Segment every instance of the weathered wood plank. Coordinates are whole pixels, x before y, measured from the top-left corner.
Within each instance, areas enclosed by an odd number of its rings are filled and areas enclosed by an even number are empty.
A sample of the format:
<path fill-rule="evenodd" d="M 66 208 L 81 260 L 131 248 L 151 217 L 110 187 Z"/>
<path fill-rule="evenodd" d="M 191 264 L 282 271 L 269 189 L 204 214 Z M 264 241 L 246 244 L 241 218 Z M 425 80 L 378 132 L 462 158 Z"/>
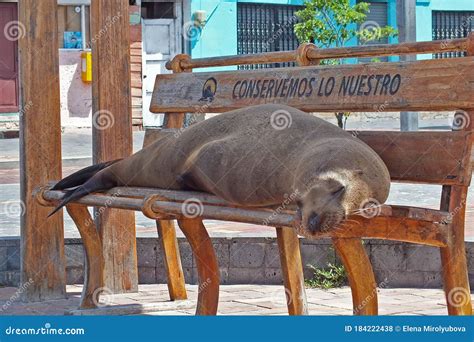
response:
<path fill-rule="evenodd" d="M 352 133 L 371 147 L 383 160 L 389 169 L 392 180 L 416 183 L 445 184 L 461 184 L 468 185 L 471 179 L 470 162 L 470 155 L 466 153 L 466 149 L 469 145 L 472 133 L 464 131 L 450 132 L 409 132 L 387 131 L 353 131 Z"/>
<path fill-rule="evenodd" d="M 24 27 L 19 33 L 20 67 L 20 83 L 22 115 L 20 115 L 21 134 L 20 141 L 20 159 L 21 205 L 17 208 L 21 210 L 21 282 L 26 285 L 22 294 L 26 301 L 36 301 L 60 298 L 64 298 L 66 294 L 65 286 L 66 282 L 64 248 L 63 218 L 61 214 L 55 215 L 47 219 L 50 208 L 42 207 L 32 195 L 33 190 L 53 179 L 57 180 L 61 178 L 61 142 L 59 73 L 57 0 L 36 1 L 32 0 L 19 0 L 19 20 Z"/>
<path fill-rule="evenodd" d="M 93 78 L 92 86 L 93 98 L 93 148 L 94 162 L 101 162 L 128 156 L 132 153 L 132 123 L 131 110 L 129 17 L 128 10 L 129 2 L 125 0 L 108 1 L 104 0 L 96 0 L 91 2 L 91 35 L 98 38 L 92 40 Z M 105 262 L 105 279 L 104 286 L 115 292 L 137 291 L 137 284 L 138 280 L 134 216 L 132 212 L 120 211 L 113 209 L 104 209 L 98 221 L 103 243 Z M 112 20 L 114 25 L 109 25 Z"/>
<path fill-rule="evenodd" d="M 317 66 L 204 73 L 187 73 L 158 75 L 156 81 L 150 108 L 152 112 L 192 112 L 201 111 L 204 107 L 206 112 L 222 112 L 247 106 L 269 103 L 277 103 L 286 104 L 307 111 L 391 111 L 414 110 L 449 110 L 474 108 L 474 98 L 472 94 L 474 90 L 474 57 L 442 59 L 395 63 L 377 63 L 336 66 Z"/>

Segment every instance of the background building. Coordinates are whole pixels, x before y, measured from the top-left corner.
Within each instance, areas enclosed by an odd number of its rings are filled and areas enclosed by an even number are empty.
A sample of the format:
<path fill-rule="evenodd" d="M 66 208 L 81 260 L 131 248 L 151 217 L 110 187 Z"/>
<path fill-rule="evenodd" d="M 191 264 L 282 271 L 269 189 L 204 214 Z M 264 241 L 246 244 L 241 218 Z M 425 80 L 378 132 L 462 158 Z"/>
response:
<path fill-rule="evenodd" d="M 163 116 L 151 114 L 148 108 L 156 74 L 168 72 L 163 64 L 177 53 L 189 53 L 194 58 L 295 49 L 298 43 L 293 32 L 294 14 L 303 4 L 303 0 L 177 0 L 173 1 L 151 0 L 130 0 L 132 92 L 133 96 L 132 110 L 135 126 L 160 126 Z M 82 62 L 81 57 L 82 50 L 90 47 L 90 41 L 101 37 L 90 37 L 89 8 L 90 0 L 58 0 L 59 32 L 62 117 L 62 125 L 66 127 L 91 127 L 91 86 L 81 79 Z M 417 0 L 371 0 L 367 22 L 381 26 L 390 25 L 397 28 L 402 19 L 404 28 L 416 31 L 411 34 L 418 41 L 464 37 L 474 29 L 474 0 Z M 18 100 L 17 40 L 5 34 L 12 23 L 17 20 L 17 5 L 15 0 L 0 0 L 0 27 L 4 29 L 0 37 L 0 129 L 17 127 L 19 113 Z M 402 1 L 416 5 L 413 16 L 402 16 L 399 5 Z M 380 42 L 384 43 L 398 43 L 399 36 Z M 455 57 L 454 53 L 433 56 L 438 57 Z M 432 55 L 421 55 L 417 58 L 432 58 Z M 350 44 L 358 45 L 355 38 Z"/>

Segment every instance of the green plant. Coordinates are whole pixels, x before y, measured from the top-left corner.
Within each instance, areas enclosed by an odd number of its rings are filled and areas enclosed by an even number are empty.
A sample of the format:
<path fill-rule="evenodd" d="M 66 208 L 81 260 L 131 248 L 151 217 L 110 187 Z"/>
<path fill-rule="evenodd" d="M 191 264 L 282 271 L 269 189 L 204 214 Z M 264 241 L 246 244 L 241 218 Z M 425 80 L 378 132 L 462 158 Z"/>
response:
<path fill-rule="evenodd" d="M 366 21 L 367 15 L 369 12 L 369 3 L 365 2 L 361 2 L 351 5 L 350 0 L 306 0 L 303 9 L 295 13 L 299 20 L 295 25 L 294 29 L 297 37 L 300 42 L 311 42 L 323 48 L 336 47 L 344 47 L 351 40 L 356 38 L 363 43 L 397 35 L 397 30 L 390 26 L 381 27 L 374 22 Z M 340 128 L 345 128 L 345 123 L 350 114 L 339 112 L 335 114 Z M 323 64 L 343 64 L 343 59 L 336 60 L 326 60 L 320 62 Z"/>
<path fill-rule="evenodd" d="M 305 283 L 307 287 L 314 288 L 328 289 L 340 287 L 347 284 L 347 275 L 345 269 L 343 265 L 336 265 L 328 262 L 327 267 L 321 268 L 317 268 L 312 265 L 306 265 L 313 270 L 313 277 L 309 279 L 305 279 Z"/>
<path fill-rule="evenodd" d="M 365 2 L 358 2 L 352 6 L 349 0 L 306 0 L 303 9 L 296 12 L 299 22 L 295 24 L 295 33 L 300 42 L 315 42 L 318 46 L 326 48 L 333 46 L 342 47 L 350 40 L 356 37 L 362 42 L 366 42 L 397 35 L 397 30 L 390 26 L 381 27 L 372 22 L 370 25 L 363 25 L 369 12 L 369 3 Z"/>

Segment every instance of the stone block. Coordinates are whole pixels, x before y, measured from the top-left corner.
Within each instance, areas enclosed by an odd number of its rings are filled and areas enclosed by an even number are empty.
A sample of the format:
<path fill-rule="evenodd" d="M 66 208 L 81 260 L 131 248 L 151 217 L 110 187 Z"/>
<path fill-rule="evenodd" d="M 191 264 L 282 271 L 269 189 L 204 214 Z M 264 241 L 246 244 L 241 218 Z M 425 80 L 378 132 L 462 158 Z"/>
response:
<path fill-rule="evenodd" d="M 375 270 L 375 274 L 376 280 L 378 284 L 384 281 L 384 287 L 389 288 L 405 287 L 422 288 L 439 288 L 442 282 L 441 275 L 435 272 L 411 271 L 405 271 L 379 270 Z"/>
<path fill-rule="evenodd" d="M 139 284 L 153 284 L 157 283 L 156 274 L 156 268 L 154 267 L 145 267 L 143 266 L 138 268 L 138 280 Z"/>
<path fill-rule="evenodd" d="M 219 267 L 220 285 L 228 284 L 229 274 L 229 268 L 224 266 L 225 267 Z M 197 268 L 192 268 L 192 283 L 191 281 L 189 282 L 191 284 L 198 284 L 198 279 L 199 281 L 198 275 Z M 188 282 L 186 280 L 186 283 L 189 283 Z"/>
<path fill-rule="evenodd" d="M 281 266 L 279 251 L 278 245 L 276 240 L 272 241 L 268 241 L 270 243 L 266 244 L 265 255 L 265 267 L 268 268 L 280 268 Z"/>
<path fill-rule="evenodd" d="M 82 244 L 66 244 L 65 247 L 66 267 L 72 267 L 83 268 L 85 263 L 85 256 L 84 249 Z"/>
<path fill-rule="evenodd" d="M 21 259 L 20 252 L 20 247 L 18 246 L 11 246 L 7 247 L 7 270 L 9 271 L 20 270 L 20 266 L 21 262 L 20 257 Z"/>
<path fill-rule="evenodd" d="M 194 266 L 193 255 L 191 247 L 189 243 L 185 241 L 181 242 L 180 240 L 179 244 L 179 248 L 181 259 L 182 267 L 185 268 L 191 268 Z"/>
<path fill-rule="evenodd" d="M 265 244 L 261 243 L 243 242 L 241 243 L 234 240 L 230 247 L 230 263 L 232 268 L 260 268 L 264 265 L 265 251 Z"/>
<path fill-rule="evenodd" d="M 9 286 L 18 287 L 20 284 L 20 273 L 19 269 L 14 271 L 6 271 L 0 272 L 0 286 Z"/>
<path fill-rule="evenodd" d="M 66 270 L 66 281 L 68 285 L 77 284 L 83 284 L 84 282 L 84 269 L 81 267 L 67 267 Z"/>
<path fill-rule="evenodd" d="M 8 270 L 8 259 L 7 255 L 8 255 L 7 251 L 8 247 L 4 246 L 6 247 L 0 247 L 0 271 L 4 271 Z"/>
<path fill-rule="evenodd" d="M 266 268 L 265 271 L 265 284 L 279 285 L 283 284 L 283 278 L 281 268 Z"/>
<path fill-rule="evenodd" d="M 406 250 L 406 245 L 402 244 L 375 244 L 370 246 L 370 259 L 372 266 L 374 270 L 389 270 L 394 272 L 401 270 L 406 270 L 407 265 Z"/>
<path fill-rule="evenodd" d="M 228 243 L 222 240 L 224 239 L 218 239 L 221 241 L 217 241 L 219 242 L 213 244 L 214 249 L 215 251 L 219 266 L 223 267 L 227 267 L 229 266 L 230 258 L 230 248 L 229 243 Z"/>
<path fill-rule="evenodd" d="M 334 264 L 336 259 L 335 258 L 335 253 L 333 248 L 329 245 L 323 245 L 303 244 L 301 247 L 301 252 L 302 258 L 303 268 L 307 268 L 307 265 L 311 265 L 317 268 L 322 268 L 327 267 L 328 263 Z"/>
<path fill-rule="evenodd" d="M 150 243 L 144 243 L 142 238 L 137 244 L 137 261 L 138 267 L 153 268 L 157 267 L 157 246 L 158 242 L 157 239 L 151 239 Z"/>
<path fill-rule="evenodd" d="M 442 267 L 441 266 L 441 260 L 439 248 L 435 247 L 428 246 L 414 245 L 406 245 L 406 255 L 407 271 L 419 271 L 440 272 Z"/>
<path fill-rule="evenodd" d="M 228 284 L 265 284 L 266 279 L 265 274 L 265 270 L 261 267 L 256 268 L 229 268 L 228 273 Z"/>

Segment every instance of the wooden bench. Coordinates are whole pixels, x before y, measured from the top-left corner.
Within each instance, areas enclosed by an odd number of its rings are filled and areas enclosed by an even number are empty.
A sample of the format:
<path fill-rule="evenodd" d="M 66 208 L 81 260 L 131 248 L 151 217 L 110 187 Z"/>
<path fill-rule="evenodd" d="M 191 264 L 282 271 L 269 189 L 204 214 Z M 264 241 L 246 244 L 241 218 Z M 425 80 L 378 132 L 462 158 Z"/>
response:
<path fill-rule="evenodd" d="M 146 132 L 145 145 L 161 134 L 180 134 L 185 113 L 217 113 L 261 103 L 283 103 L 309 112 L 360 111 L 456 111 L 454 131 L 433 132 L 357 131 L 352 132 L 376 151 L 388 166 L 393 181 L 443 185 L 439 210 L 384 204 L 374 217 L 351 216 L 346 230 L 320 236 L 330 238 L 347 271 L 352 292 L 354 315 L 375 315 L 378 311 L 376 283 L 372 268 L 362 243 L 362 238 L 386 239 L 440 247 L 445 292 L 449 315 L 470 315 L 472 311 L 464 242 L 464 224 L 467 192 L 471 179 L 470 163 L 474 109 L 474 50 L 474 33 L 467 38 L 440 42 L 427 42 L 364 46 L 320 50 L 311 44 L 303 44 L 295 51 L 196 59 L 183 55 L 177 56 L 166 65 L 174 74 L 157 76 L 151 106 L 153 113 L 166 113 L 164 130 Z M 104 193 L 91 194 L 66 207 L 79 229 L 86 252 L 86 272 L 81 309 L 94 308 L 97 303 L 97 294 L 103 283 L 103 258 L 100 238 L 87 207 L 91 206 L 140 211 L 156 221 L 167 270 L 169 294 L 172 300 L 186 299 L 186 293 L 173 220 L 177 220 L 194 253 L 198 271 L 199 287 L 197 314 L 216 315 L 219 295 L 219 269 L 212 243 L 201 220 L 207 219 L 264 224 L 276 227 L 284 285 L 289 296 L 288 309 L 290 314 L 307 314 L 307 309 L 298 236 L 292 227 L 295 215 L 293 206 L 277 211 L 272 208 L 250 208 L 234 206 L 210 194 L 157 189 L 120 187 Z M 319 60 L 330 58 L 363 57 L 442 52 L 466 50 L 468 57 L 419 61 L 333 66 L 317 66 Z M 299 67 L 192 73 L 194 69 L 208 67 L 285 62 L 298 62 Z M 60 191 L 51 191 L 45 186 L 36 192 L 37 199 L 45 206 L 53 206 L 64 194 Z M 200 205 L 198 216 L 185 215 L 184 210 L 191 201 Z M 359 85 L 351 89 L 351 79 L 355 83 L 359 76 Z M 460 303 L 453 297 L 464 296 Z M 256 81 L 262 84 L 257 91 Z M 280 90 L 286 85 L 287 91 Z"/>

